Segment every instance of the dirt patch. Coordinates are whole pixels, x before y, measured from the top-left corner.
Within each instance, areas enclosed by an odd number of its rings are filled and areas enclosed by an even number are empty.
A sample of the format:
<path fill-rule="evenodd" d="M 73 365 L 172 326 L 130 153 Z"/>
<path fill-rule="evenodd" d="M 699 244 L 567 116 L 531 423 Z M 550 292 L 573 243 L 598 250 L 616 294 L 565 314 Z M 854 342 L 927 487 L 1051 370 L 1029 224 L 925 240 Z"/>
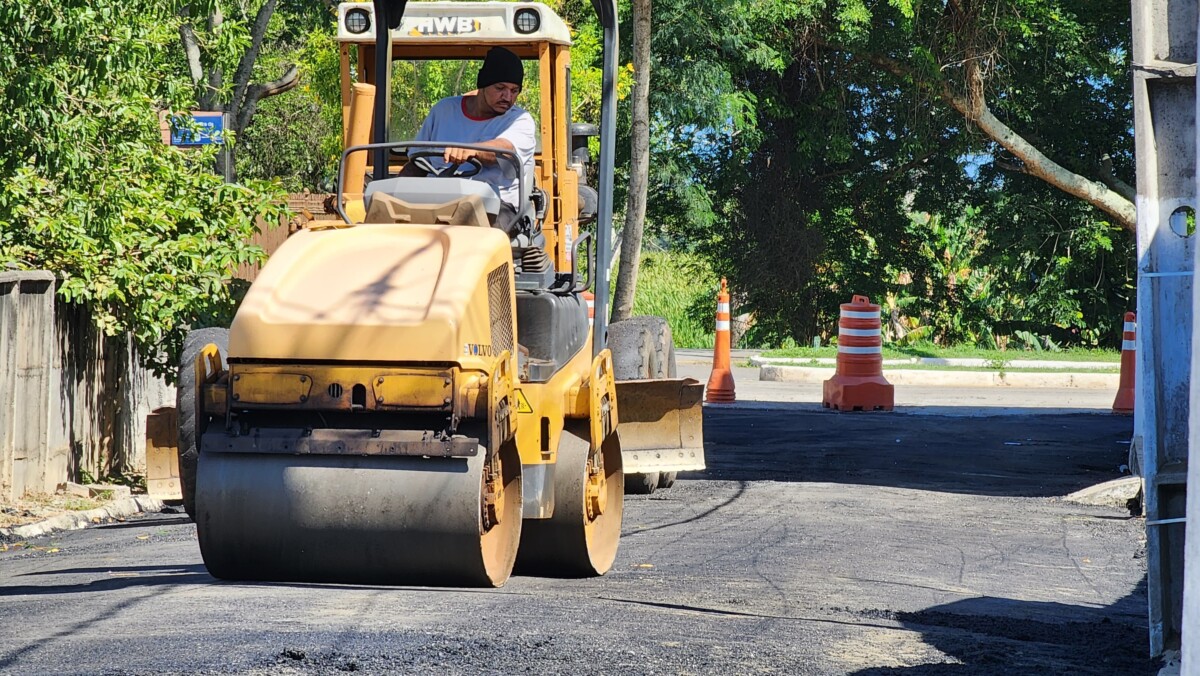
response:
<path fill-rule="evenodd" d="M 51 495 L 47 494 L 30 494 L 21 499 L 13 501 L 0 501 L 0 528 L 9 528 L 37 522 L 69 512 L 85 511 L 105 506 L 113 501 L 96 498 L 87 498 L 59 493 Z"/>

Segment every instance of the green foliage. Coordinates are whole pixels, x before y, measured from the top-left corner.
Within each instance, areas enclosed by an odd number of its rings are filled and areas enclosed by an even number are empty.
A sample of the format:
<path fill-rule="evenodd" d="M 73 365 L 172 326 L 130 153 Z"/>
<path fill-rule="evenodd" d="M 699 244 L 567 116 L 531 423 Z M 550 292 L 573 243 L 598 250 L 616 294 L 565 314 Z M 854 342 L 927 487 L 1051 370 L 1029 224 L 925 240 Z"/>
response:
<path fill-rule="evenodd" d="M 187 108 L 189 89 L 172 65 L 177 47 L 174 15 L 159 3 L 145 1 L 79 0 L 51 3 L 17 0 L 0 5 L 0 146 L 0 265 L 49 270 L 60 276 L 59 294 L 64 300 L 88 306 L 98 326 L 110 335 L 129 334 L 146 362 L 160 374 L 171 374 L 186 325 L 227 320 L 238 298 L 231 277 L 236 265 L 261 260 L 262 251 L 245 244 L 255 231 L 255 218 L 277 218 L 280 211 L 278 189 L 267 184 L 227 185 L 212 173 L 212 153 L 171 149 L 160 140 L 157 110 Z"/>
<path fill-rule="evenodd" d="M 715 294 L 719 281 L 706 262 L 699 255 L 662 251 L 651 251 L 642 254 L 638 282 L 632 315 L 653 315 L 663 317 L 671 327 L 675 345 L 681 348 L 712 348 L 714 338 Z"/>
<path fill-rule="evenodd" d="M 1119 367 L 1121 354 L 1119 350 L 1091 348 L 1065 348 L 1051 355 L 1039 354 L 1042 350 L 1021 345 L 1012 345 L 1008 350 L 1001 350 L 962 345 L 942 346 L 925 343 L 902 346 L 885 342 L 883 349 L 883 359 L 904 359 L 921 358 L 944 359 L 981 359 L 988 362 L 990 367 L 998 369 L 1019 360 L 1043 360 L 1085 362 L 1108 362 L 1114 367 Z M 837 354 L 836 347 L 799 347 L 794 345 L 762 352 L 762 356 L 801 359 L 834 358 Z"/>

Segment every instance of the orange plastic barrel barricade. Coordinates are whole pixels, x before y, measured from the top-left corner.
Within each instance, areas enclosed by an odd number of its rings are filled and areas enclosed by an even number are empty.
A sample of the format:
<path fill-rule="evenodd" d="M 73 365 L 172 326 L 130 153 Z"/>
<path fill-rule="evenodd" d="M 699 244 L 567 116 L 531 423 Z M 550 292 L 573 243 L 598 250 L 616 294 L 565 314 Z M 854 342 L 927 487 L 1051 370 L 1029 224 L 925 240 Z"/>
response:
<path fill-rule="evenodd" d="M 841 411 L 876 410 L 891 411 L 894 407 L 894 388 L 882 375 L 882 345 L 880 307 L 870 303 L 868 297 L 855 295 L 850 303 L 840 305 L 838 348 L 835 376 L 823 383 L 823 406 Z"/>
<path fill-rule="evenodd" d="M 1136 343 L 1136 313 L 1127 311 L 1124 316 L 1123 339 L 1122 345 L 1119 387 L 1112 407 L 1113 413 L 1133 414 L 1135 405 Z"/>
<path fill-rule="evenodd" d="M 717 308 L 713 368 L 706 388 L 705 401 L 709 403 L 732 403 L 736 401 L 734 380 L 731 372 L 730 359 L 731 340 L 730 329 L 730 299 L 726 281 L 723 277 L 717 299 Z"/>

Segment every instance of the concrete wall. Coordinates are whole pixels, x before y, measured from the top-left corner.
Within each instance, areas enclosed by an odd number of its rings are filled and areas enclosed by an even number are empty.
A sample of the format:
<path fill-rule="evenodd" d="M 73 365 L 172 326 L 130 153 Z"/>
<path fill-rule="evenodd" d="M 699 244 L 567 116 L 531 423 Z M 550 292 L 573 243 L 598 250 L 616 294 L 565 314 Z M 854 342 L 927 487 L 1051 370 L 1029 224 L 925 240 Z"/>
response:
<path fill-rule="evenodd" d="M 0 499 L 12 499 L 28 493 L 52 493 L 60 482 L 79 478 L 82 470 L 97 478 L 112 472 L 142 471 L 145 467 L 145 420 L 149 412 L 163 405 L 173 405 L 176 390 L 140 366 L 128 339 L 108 338 L 95 329 L 86 310 L 56 301 L 54 276 L 48 272 L 0 272 Z"/>
<path fill-rule="evenodd" d="M 49 272 L 0 272 L 0 499 L 11 499 L 29 492 L 52 492 L 59 481 L 65 480 L 68 463 L 68 452 L 55 428 L 51 407 L 51 394 L 58 384 L 55 367 L 54 278 Z"/>

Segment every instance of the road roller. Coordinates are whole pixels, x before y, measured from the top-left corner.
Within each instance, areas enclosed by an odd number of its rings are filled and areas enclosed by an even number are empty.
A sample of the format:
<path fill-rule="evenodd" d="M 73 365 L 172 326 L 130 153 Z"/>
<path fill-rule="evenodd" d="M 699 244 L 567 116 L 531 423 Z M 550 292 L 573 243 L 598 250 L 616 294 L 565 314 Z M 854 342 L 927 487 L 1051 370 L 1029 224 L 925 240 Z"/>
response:
<path fill-rule="evenodd" d="M 229 327 L 190 331 L 179 368 L 179 469 L 185 508 L 195 521 L 204 564 L 221 579 L 396 584 L 498 586 L 517 573 L 565 577 L 603 575 L 616 559 L 626 487 L 644 492 L 669 484 L 676 472 L 704 468 L 699 382 L 676 377 L 671 329 L 658 316 L 608 323 L 617 55 L 616 1 L 593 0 L 604 30 L 602 100 L 599 125 L 572 122 L 570 110 L 570 32 L 561 18 L 541 3 L 375 1 L 338 7 L 343 82 L 344 146 L 338 173 L 337 221 L 315 221 L 283 242 L 254 280 Z M 514 152 L 496 152 L 518 175 L 520 201 L 514 226 L 496 227 L 500 204 L 494 187 L 471 178 L 478 165 L 435 169 L 429 158 L 443 156 L 437 144 L 394 138 L 390 117 L 403 111 L 388 82 L 395 61 L 458 59 L 476 63 L 494 45 L 504 45 L 538 73 L 535 99 L 524 107 L 538 110 L 538 144 L 532 171 L 522 171 Z M 589 139 L 599 136 L 595 187 L 588 186 Z M 407 175 L 406 164 L 423 162 L 424 175 Z M 586 295 L 593 292 L 596 311 L 590 320 Z"/>

